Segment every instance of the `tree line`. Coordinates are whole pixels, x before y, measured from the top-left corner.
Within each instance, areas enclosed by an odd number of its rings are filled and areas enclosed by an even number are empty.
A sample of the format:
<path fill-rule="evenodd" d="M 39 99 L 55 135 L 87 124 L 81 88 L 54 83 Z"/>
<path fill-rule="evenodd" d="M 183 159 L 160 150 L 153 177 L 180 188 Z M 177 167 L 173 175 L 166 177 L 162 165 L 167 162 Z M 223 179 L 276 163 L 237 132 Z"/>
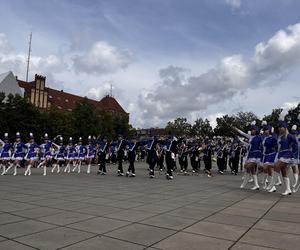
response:
<path fill-rule="evenodd" d="M 260 120 L 256 114 L 252 112 L 239 112 L 233 115 L 225 115 L 216 119 L 217 124 L 215 128 L 212 128 L 209 119 L 197 118 L 193 124 L 189 123 L 186 118 L 177 118 L 173 121 L 168 122 L 165 129 L 168 134 L 180 136 L 185 135 L 196 136 L 201 137 L 210 136 L 208 137 L 217 136 L 226 136 L 231 137 L 237 134 L 232 130 L 232 126 L 237 127 L 246 132 L 249 130 L 249 125 L 252 121 L 256 121 L 257 125 L 261 125 L 261 121 L 264 120 L 266 121 L 274 127 L 275 131 L 277 130 L 279 116 L 283 109 L 273 109 L 271 114 L 266 115 Z M 298 118 L 298 114 L 300 113 L 300 102 L 296 107 L 289 110 L 286 116 L 286 120 L 292 125 L 296 124 L 300 126 Z"/>
<path fill-rule="evenodd" d="M 24 141 L 28 140 L 29 134 L 31 131 L 33 133 L 37 142 L 40 142 L 45 133 L 48 133 L 52 138 L 58 135 L 63 135 L 66 141 L 71 135 L 76 140 L 80 137 L 86 138 L 90 135 L 97 137 L 106 136 L 110 139 L 115 139 L 119 133 L 120 134 L 130 137 L 133 132 L 132 127 L 129 125 L 126 117 L 119 116 L 97 109 L 86 101 L 81 102 L 76 104 L 75 108 L 70 112 L 66 112 L 53 107 L 48 110 L 42 110 L 37 108 L 24 98 L 18 95 L 5 95 L 4 93 L 0 93 L 0 137 L 2 137 L 4 133 L 9 133 L 10 138 L 14 137 L 16 132 L 20 132 Z"/>

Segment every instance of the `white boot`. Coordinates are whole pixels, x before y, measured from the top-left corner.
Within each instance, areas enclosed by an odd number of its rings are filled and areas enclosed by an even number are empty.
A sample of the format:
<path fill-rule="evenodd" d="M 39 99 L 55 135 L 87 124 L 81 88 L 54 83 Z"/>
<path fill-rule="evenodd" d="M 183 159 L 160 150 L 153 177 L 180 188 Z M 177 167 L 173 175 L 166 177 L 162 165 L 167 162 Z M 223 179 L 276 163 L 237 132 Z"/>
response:
<path fill-rule="evenodd" d="M 61 165 L 57 164 L 57 173 L 60 173 L 60 166 Z"/>
<path fill-rule="evenodd" d="M 90 173 L 91 164 L 88 164 L 87 170 L 87 174 L 91 174 Z"/>
<path fill-rule="evenodd" d="M 25 176 L 28 175 L 31 167 L 30 163 L 27 167 L 27 168 L 24 174 Z"/>
<path fill-rule="evenodd" d="M 250 177 L 250 174 L 249 173 L 245 173 L 245 175 L 242 183 L 240 187 L 241 189 L 245 188 L 247 184 Z"/>
<path fill-rule="evenodd" d="M 276 180 L 275 178 L 276 183 L 274 184 L 277 186 L 281 186 L 282 184 L 282 182 L 279 174 Z"/>
<path fill-rule="evenodd" d="M 279 173 L 275 171 L 273 171 L 273 174 L 271 178 L 270 183 L 267 188 L 267 190 L 269 190 L 273 189 L 274 185 L 275 187 L 275 182 L 278 178 L 279 177 Z"/>
<path fill-rule="evenodd" d="M 81 162 L 79 162 L 77 168 L 78 166 L 78 173 L 80 173 L 81 169 Z"/>
<path fill-rule="evenodd" d="M 47 169 L 46 164 L 43 169 L 43 176 L 46 176 L 47 174 Z"/>
<path fill-rule="evenodd" d="M 14 171 L 13 175 L 16 176 L 17 174 L 17 165 L 14 166 Z"/>
<path fill-rule="evenodd" d="M 51 170 L 51 173 L 55 173 L 54 172 L 56 168 L 57 164 L 53 164 L 53 166 Z"/>
<path fill-rule="evenodd" d="M 258 179 L 257 175 L 255 175 L 257 174 L 253 175 L 254 186 L 250 189 L 252 190 L 259 190 Z"/>
<path fill-rule="evenodd" d="M 263 187 L 264 191 L 266 189 L 268 185 L 267 186 L 268 180 L 268 174 L 264 174 L 262 182 Z"/>
<path fill-rule="evenodd" d="M 292 187 L 293 187 L 293 189 L 297 186 L 299 177 L 299 174 L 298 173 L 294 173 L 294 177 L 295 181 Z"/>
<path fill-rule="evenodd" d="M 3 170 L 1 174 L 2 175 L 4 175 L 6 171 L 6 166 L 3 164 L 1 165 Z"/>
<path fill-rule="evenodd" d="M 288 177 L 284 177 L 283 179 L 286 189 L 284 193 L 282 193 L 283 196 L 290 195 L 291 195 L 292 191 L 291 193 L 290 184 L 290 179 Z"/>
<path fill-rule="evenodd" d="M 274 184 L 273 187 L 269 189 L 268 190 L 269 194 L 270 193 L 276 192 L 276 188 Z"/>
<path fill-rule="evenodd" d="M 7 173 L 8 173 L 8 171 L 15 165 L 12 163 L 10 163 L 8 167 L 4 173 L 1 174 L 4 175 Z"/>

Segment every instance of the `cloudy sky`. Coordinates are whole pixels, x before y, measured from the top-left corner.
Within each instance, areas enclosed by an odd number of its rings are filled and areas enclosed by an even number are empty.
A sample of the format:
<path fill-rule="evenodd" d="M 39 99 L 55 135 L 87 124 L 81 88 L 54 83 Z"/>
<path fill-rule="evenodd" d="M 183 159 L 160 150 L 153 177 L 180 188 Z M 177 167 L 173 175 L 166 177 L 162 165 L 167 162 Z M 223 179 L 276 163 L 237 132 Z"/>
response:
<path fill-rule="evenodd" d="M 33 32 L 30 80 L 37 73 L 47 76 L 47 86 L 96 99 L 100 99 L 109 92 L 110 84 L 113 84 L 114 95 L 125 109 L 130 113 L 130 122 L 136 127 L 165 126 L 166 122 L 177 117 L 187 117 L 191 122 L 198 117 L 209 118 L 214 125 L 215 118 L 223 114 L 231 114 L 241 111 L 252 111 L 261 116 L 270 112 L 275 107 L 290 107 L 300 101 L 300 1 L 296 0 L 123 0 L 50 0 L 45 1 L 33 0 L 2 0 L 0 11 L 0 73 L 11 70 L 21 79 L 25 79 L 29 32 Z"/>

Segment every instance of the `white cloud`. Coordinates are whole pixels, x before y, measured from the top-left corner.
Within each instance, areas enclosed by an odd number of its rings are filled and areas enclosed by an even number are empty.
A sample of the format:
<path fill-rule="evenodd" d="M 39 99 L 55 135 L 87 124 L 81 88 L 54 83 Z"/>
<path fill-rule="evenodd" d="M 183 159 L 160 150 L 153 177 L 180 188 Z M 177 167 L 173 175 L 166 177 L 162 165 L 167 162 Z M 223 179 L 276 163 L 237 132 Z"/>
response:
<path fill-rule="evenodd" d="M 9 43 L 7 38 L 5 34 L 0 34 L 0 72 L 3 72 L 11 70 L 21 79 L 25 79 L 26 68 L 27 62 L 27 54 L 23 53 L 16 52 Z M 30 77 L 32 78 L 35 73 L 41 74 L 47 76 L 47 78 L 52 80 L 54 79 L 53 74 L 60 72 L 64 70 L 68 67 L 62 58 L 55 55 L 50 55 L 43 57 L 32 54 L 30 62 Z"/>
<path fill-rule="evenodd" d="M 241 0 L 225 0 L 225 3 L 232 7 L 233 9 L 237 9 L 241 7 Z"/>
<path fill-rule="evenodd" d="M 227 100 L 250 89 L 254 89 L 263 86 L 273 86 L 279 83 L 286 73 L 300 64 L 300 24 L 290 26 L 285 30 L 280 30 L 266 42 L 260 43 L 255 47 L 254 55 L 250 58 L 246 58 L 241 55 L 235 55 L 224 58 L 220 62 L 216 67 L 198 76 L 186 77 L 186 70 L 179 67 L 171 66 L 165 69 L 160 70 L 160 74 L 161 80 L 151 89 L 144 90 L 139 96 L 138 102 L 143 123 L 145 124 L 164 125 L 166 121 L 182 116 L 189 118 L 193 112 L 205 111 L 208 107 L 215 104 L 222 103 Z"/>
<path fill-rule="evenodd" d="M 131 63 L 132 59 L 131 53 L 127 50 L 121 50 L 104 41 L 98 41 L 89 49 L 85 52 L 79 55 L 75 55 L 73 59 L 73 64 L 75 71 L 80 73 L 97 74 L 104 74 L 116 72 L 121 69 L 124 69 Z"/>

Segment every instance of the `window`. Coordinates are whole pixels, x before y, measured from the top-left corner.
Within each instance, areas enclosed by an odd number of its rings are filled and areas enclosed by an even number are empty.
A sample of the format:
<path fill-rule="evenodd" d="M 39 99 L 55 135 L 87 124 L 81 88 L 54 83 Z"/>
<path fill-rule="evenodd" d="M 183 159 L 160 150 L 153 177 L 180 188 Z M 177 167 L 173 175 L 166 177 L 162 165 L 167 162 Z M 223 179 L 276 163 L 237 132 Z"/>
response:
<path fill-rule="evenodd" d="M 65 102 L 69 102 L 69 100 L 67 99 L 65 99 Z"/>
<path fill-rule="evenodd" d="M 57 97 L 58 100 L 61 100 L 61 97 Z"/>
<path fill-rule="evenodd" d="M 50 94 L 49 97 L 49 99 L 52 99 L 53 98 Z"/>
<path fill-rule="evenodd" d="M 62 107 L 61 106 L 57 106 L 58 109 L 62 109 Z"/>
<path fill-rule="evenodd" d="M 73 110 L 71 109 L 66 109 L 71 112 Z"/>

